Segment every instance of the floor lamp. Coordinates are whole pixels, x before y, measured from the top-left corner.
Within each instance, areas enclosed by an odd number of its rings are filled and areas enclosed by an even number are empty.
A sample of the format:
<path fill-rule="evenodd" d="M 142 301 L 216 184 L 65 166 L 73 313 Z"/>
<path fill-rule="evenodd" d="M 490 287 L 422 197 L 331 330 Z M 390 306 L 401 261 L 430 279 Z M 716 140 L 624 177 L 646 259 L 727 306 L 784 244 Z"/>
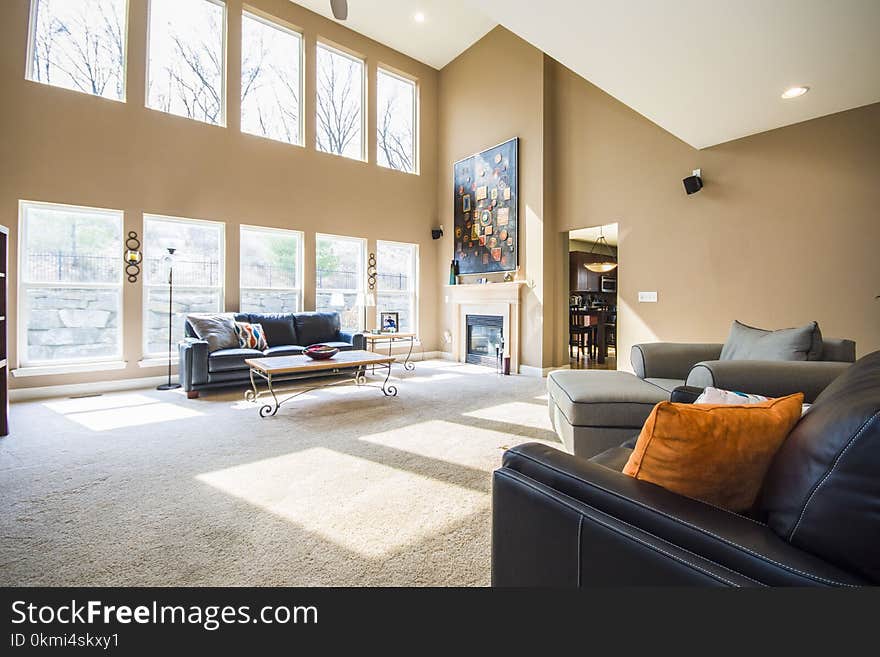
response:
<path fill-rule="evenodd" d="M 168 266 L 168 283 L 169 295 L 168 318 L 168 362 L 167 383 L 157 386 L 157 390 L 169 390 L 176 389 L 181 387 L 179 383 L 172 383 L 171 379 L 172 361 L 172 336 L 173 314 L 172 295 L 173 297 L 173 273 L 174 255 L 177 249 L 173 247 L 168 247 L 164 261 Z"/>

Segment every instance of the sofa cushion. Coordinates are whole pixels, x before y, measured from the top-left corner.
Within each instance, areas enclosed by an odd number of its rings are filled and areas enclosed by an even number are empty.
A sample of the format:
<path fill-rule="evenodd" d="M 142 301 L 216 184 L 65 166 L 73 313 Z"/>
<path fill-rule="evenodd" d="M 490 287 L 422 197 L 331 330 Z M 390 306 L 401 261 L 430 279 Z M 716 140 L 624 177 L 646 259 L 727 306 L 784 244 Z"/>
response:
<path fill-rule="evenodd" d="M 264 356 L 263 352 L 253 349 L 233 348 L 235 349 L 221 349 L 210 354 L 208 360 L 208 371 L 211 373 L 243 369 L 249 369 L 245 363 L 245 359 L 250 358 L 260 358 Z"/>
<path fill-rule="evenodd" d="M 247 316 L 250 323 L 257 323 L 261 324 L 269 347 L 284 345 L 296 345 L 301 343 L 296 334 L 293 313 L 252 313 Z"/>
<path fill-rule="evenodd" d="M 627 372 L 604 370 L 581 371 L 575 370 L 558 370 L 548 374 L 548 393 L 570 424 L 576 426 L 625 427 L 639 429 L 650 411 L 658 402 L 668 399 L 666 391 Z"/>
<path fill-rule="evenodd" d="M 817 322 L 811 322 L 803 327 L 774 330 L 766 330 L 753 327 L 734 321 L 731 327 L 729 335 L 721 351 L 720 360 L 760 360 L 791 361 L 820 360 L 822 355 L 823 341 Z"/>
<path fill-rule="evenodd" d="M 623 470 L 624 474 L 656 484 L 676 493 L 713 504 L 735 512 L 747 511 L 754 506 L 772 459 L 800 417 L 803 394 L 797 394 L 756 404 L 735 406 L 659 403 L 645 423 L 632 454 Z"/>
<path fill-rule="evenodd" d="M 278 346 L 270 347 L 263 352 L 265 356 L 270 357 L 300 355 L 304 351 L 304 347 L 296 345 L 280 345 Z"/>
<path fill-rule="evenodd" d="M 307 312 L 295 314 L 294 318 L 297 334 L 299 339 L 295 342 L 287 344 L 300 344 L 307 346 L 319 343 L 328 343 L 332 341 L 337 341 L 340 329 L 340 318 L 338 313 Z"/>
<path fill-rule="evenodd" d="M 876 545 L 880 532 L 880 350 L 861 358 L 826 388 L 800 421 L 777 454 L 766 478 L 758 510 L 764 514 L 770 527 L 792 544 L 849 570 L 858 572 L 875 582 L 880 582 L 880 551 Z"/>
<path fill-rule="evenodd" d="M 644 379 L 646 381 L 670 393 L 676 388 L 684 385 L 686 381 L 672 378 L 661 378 L 653 377 Z"/>
<path fill-rule="evenodd" d="M 239 343 L 238 336 L 235 330 L 233 315 L 229 313 L 200 313 L 187 315 L 187 320 L 194 332 L 196 337 L 208 343 L 208 351 L 213 352 L 219 350 L 238 347 Z"/>

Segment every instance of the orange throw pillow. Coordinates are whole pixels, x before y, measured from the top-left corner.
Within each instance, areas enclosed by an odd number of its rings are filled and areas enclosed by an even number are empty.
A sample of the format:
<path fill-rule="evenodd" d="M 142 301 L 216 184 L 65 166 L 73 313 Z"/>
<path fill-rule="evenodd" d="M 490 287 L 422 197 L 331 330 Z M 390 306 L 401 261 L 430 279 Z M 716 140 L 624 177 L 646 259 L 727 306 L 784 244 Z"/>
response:
<path fill-rule="evenodd" d="M 659 485 L 671 491 L 737 512 L 748 510 L 753 506 L 773 457 L 802 415 L 803 394 L 798 394 L 749 405 L 704 405 L 663 402 L 657 404 L 645 424 L 632 454 L 623 470 L 624 474 Z"/>

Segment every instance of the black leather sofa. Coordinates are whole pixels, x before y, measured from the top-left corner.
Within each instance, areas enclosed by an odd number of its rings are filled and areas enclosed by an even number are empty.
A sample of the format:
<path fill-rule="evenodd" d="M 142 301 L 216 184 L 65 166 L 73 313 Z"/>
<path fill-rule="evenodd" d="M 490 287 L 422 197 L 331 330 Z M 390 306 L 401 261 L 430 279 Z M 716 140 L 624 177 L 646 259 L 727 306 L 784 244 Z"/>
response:
<path fill-rule="evenodd" d="M 636 438 L 586 460 L 540 444 L 526 444 L 507 451 L 493 481 L 492 585 L 496 586 L 592 587 L 637 585 L 642 586 L 847 586 L 880 585 L 880 351 L 859 359 L 825 389 L 792 431 L 773 461 L 758 500 L 749 516 L 735 514 L 621 474 Z M 677 388 L 674 401 L 682 401 L 691 391 Z"/>
<path fill-rule="evenodd" d="M 189 321 L 185 319 L 185 338 L 179 345 L 179 377 L 181 385 L 190 398 L 197 398 L 200 390 L 249 383 L 249 369 L 244 359 L 259 357 L 295 355 L 301 354 L 306 347 L 317 343 L 328 344 L 342 350 L 365 349 L 364 334 L 341 331 L 339 313 L 301 312 L 303 313 L 249 314 L 239 313 L 233 314 L 236 321 L 262 324 L 269 348 L 263 351 L 252 349 L 220 349 L 209 353 L 207 341 L 199 340 Z M 291 375 L 288 379 L 305 378 L 306 375 Z"/>

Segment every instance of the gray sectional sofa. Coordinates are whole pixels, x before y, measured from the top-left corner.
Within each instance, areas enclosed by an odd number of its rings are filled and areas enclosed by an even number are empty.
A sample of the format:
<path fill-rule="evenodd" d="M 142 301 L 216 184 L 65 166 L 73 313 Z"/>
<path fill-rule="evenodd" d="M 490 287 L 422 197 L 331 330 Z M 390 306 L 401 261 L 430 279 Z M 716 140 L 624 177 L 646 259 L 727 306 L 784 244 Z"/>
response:
<path fill-rule="evenodd" d="M 631 354 L 632 372 L 591 370 L 559 370 L 548 374 L 548 402 L 551 421 L 556 432 L 569 452 L 588 458 L 616 446 L 639 431 L 656 403 L 668 400 L 673 389 L 685 385 L 698 388 L 713 387 L 774 397 L 803 392 L 807 403 L 811 403 L 826 387 L 855 361 L 855 343 L 851 340 L 823 339 L 816 326 L 772 332 L 756 329 L 735 323 L 726 344 L 701 344 L 655 343 L 634 345 Z M 757 339 L 751 349 L 737 349 L 732 346 L 743 340 Z M 800 331 L 795 335 L 779 335 L 787 331 Z"/>
<path fill-rule="evenodd" d="M 197 397 L 200 390 L 238 385 L 249 382 L 249 368 L 245 363 L 246 359 L 260 357 L 300 355 L 307 346 L 320 343 L 330 345 L 341 350 L 365 349 L 364 334 L 341 331 L 339 313 L 302 312 L 296 313 L 260 314 L 230 313 L 230 317 L 239 322 L 257 323 L 262 325 L 269 347 L 265 350 L 230 348 L 209 351 L 209 342 L 199 339 L 188 317 L 185 323 L 185 339 L 179 345 L 179 376 L 181 385 L 191 399 Z M 289 379 L 304 378 L 304 375 L 292 375 Z"/>

